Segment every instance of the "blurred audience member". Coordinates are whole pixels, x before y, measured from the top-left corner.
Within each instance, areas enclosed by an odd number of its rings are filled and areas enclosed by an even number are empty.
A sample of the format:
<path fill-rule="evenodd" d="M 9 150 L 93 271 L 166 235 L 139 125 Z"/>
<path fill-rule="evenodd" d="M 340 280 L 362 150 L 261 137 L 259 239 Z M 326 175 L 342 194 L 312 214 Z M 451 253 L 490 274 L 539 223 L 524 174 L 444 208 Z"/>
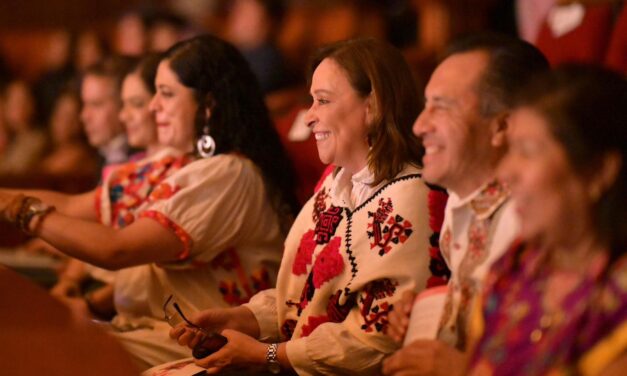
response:
<path fill-rule="evenodd" d="M 74 56 L 74 65 L 78 73 L 82 73 L 89 67 L 94 65 L 105 58 L 108 52 L 108 49 L 105 42 L 97 32 L 93 30 L 85 30 L 77 36 L 75 53 Z"/>
<path fill-rule="evenodd" d="M 511 117 L 512 126 L 509 133 L 510 150 L 501 167 L 501 177 L 509 183 L 521 222 L 521 243 L 515 245 L 491 270 L 486 283 L 487 288 L 475 328 L 480 337 L 470 364 L 470 375 L 623 374 L 627 363 L 627 285 L 625 281 L 627 274 L 627 146 L 627 83 L 623 77 L 597 68 L 570 66 L 537 78 L 521 96 L 518 107 Z"/>
<path fill-rule="evenodd" d="M 148 50 L 155 52 L 162 52 L 166 50 L 176 43 L 182 40 L 187 30 L 188 26 L 185 20 L 173 13 L 165 11 L 158 11 L 151 15 L 148 26 Z"/>
<path fill-rule="evenodd" d="M 87 144 L 85 133 L 80 120 L 80 100 L 77 93 L 68 89 L 60 94 L 54 104 L 49 124 L 52 146 L 52 151 L 41 161 L 40 171 L 52 175 L 64 175 L 93 176 L 98 170 L 98 160 L 94 149 Z"/>
<path fill-rule="evenodd" d="M 35 112 L 35 102 L 30 88 L 25 81 L 15 80 L 8 84 L 4 93 L 4 120 L 9 136 L 9 142 L 0 160 L 0 174 L 21 174 L 35 169 L 46 151 L 47 141 L 45 133 L 34 124 Z"/>
<path fill-rule="evenodd" d="M 81 85 L 81 97 L 83 104 L 81 116 L 89 142 L 93 147 L 98 149 L 104 160 L 105 165 L 115 164 L 125 162 L 129 156 L 129 149 L 123 125 L 119 118 L 119 113 L 121 108 L 120 91 L 123 78 L 130 68 L 131 61 L 126 58 L 118 57 L 109 57 L 86 69 L 83 75 Z"/>
<path fill-rule="evenodd" d="M 141 12 L 128 12 L 120 17 L 115 26 L 112 46 L 114 53 L 122 56 L 132 56 L 136 57 L 140 56 L 146 51 L 148 44 L 148 36 L 147 21 Z"/>
<path fill-rule="evenodd" d="M 281 22 L 285 10 L 283 0 L 234 0 L 231 5 L 226 24 L 226 38 L 237 46 L 247 60 L 256 76 L 264 93 L 267 93 L 282 88 L 289 78 L 282 56 L 275 43 L 276 33 Z"/>

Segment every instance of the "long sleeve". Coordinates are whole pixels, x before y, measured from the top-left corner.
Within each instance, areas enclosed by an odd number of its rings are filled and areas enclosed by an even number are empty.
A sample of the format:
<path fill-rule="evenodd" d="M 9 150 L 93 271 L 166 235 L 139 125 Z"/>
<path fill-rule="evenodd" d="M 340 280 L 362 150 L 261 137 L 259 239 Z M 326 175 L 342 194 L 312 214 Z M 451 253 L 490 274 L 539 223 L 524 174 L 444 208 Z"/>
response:
<path fill-rule="evenodd" d="M 276 289 L 268 289 L 258 293 L 252 297 L 250 301 L 243 305 L 253 313 L 259 326 L 260 332 L 259 340 L 266 342 L 276 340 L 280 337 L 278 325 L 277 324 L 278 320 L 276 300 Z"/>
<path fill-rule="evenodd" d="M 300 375 L 331 374 L 378 374 L 383 357 L 397 349 L 397 345 L 385 333 L 389 315 L 395 303 L 406 290 L 424 290 L 429 273 L 429 239 L 431 235 L 427 202 L 428 189 L 417 173 L 410 170 L 396 179 L 387 183 L 363 203 L 353 210 L 335 204 L 329 192 L 333 177 L 329 177 L 321 189 L 301 211 L 286 241 L 286 249 L 279 274 L 276 297 L 279 330 L 283 341 L 287 340 L 287 354 L 291 364 Z"/>

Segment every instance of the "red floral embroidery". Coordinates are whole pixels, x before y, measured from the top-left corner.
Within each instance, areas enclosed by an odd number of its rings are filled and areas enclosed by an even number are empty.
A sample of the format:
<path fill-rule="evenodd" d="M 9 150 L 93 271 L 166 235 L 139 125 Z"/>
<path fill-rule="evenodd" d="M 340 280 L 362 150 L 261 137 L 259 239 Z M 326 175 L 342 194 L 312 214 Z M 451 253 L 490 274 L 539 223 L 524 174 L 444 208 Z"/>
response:
<path fill-rule="evenodd" d="M 244 268 L 241 263 L 238 252 L 235 248 L 229 248 L 213 259 L 210 266 L 214 269 L 223 269 L 229 271 L 234 271 L 238 279 L 238 283 L 231 281 L 220 281 L 220 290 L 223 295 L 224 300 L 231 305 L 247 303 L 253 295 L 260 291 L 271 287 L 272 284 L 267 270 L 262 267 L 248 276 Z"/>
<path fill-rule="evenodd" d="M 157 211 L 149 210 L 150 211 L 145 211 L 140 214 L 140 218 L 150 218 L 157 221 L 161 225 L 174 232 L 174 233 L 181 241 L 183 245 L 183 250 L 179 254 L 177 258 L 180 260 L 186 260 L 189 256 L 192 245 L 192 240 L 188 233 L 181 227 L 168 218 L 162 213 Z"/>
<path fill-rule="evenodd" d="M 223 296 L 223 298 L 229 305 L 233 306 L 237 306 L 245 303 L 249 301 L 249 296 L 243 296 L 240 289 L 235 281 L 221 281 L 219 284 L 219 290 Z"/>
<path fill-rule="evenodd" d="M 310 316 L 309 315 L 307 324 L 303 325 L 302 328 L 301 333 L 301 337 L 306 337 L 312 333 L 318 326 L 324 323 L 329 322 L 329 318 L 325 315 L 321 315 L 323 316 Z"/>
<path fill-rule="evenodd" d="M 327 307 L 327 314 L 331 322 L 343 322 L 348 315 L 350 311 L 356 304 L 355 294 L 351 294 L 342 306 L 339 302 L 340 297 L 342 294 L 342 290 L 338 290 L 329 300 Z"/>
<path fill-rule="evenodd" d="M 307 273 L 307 266 L 311 264 L 314 250 L 317 244 L 314 239 L 314 230 L 309 230 L 304 234 L 302 238 L 296 254 L 292 268 L 292 273 L 296 275 L 303 275 Z"/>
<path fill-rule="evenodd" d="M 341 240 L 339 237 L 335 237 L 320 253 L 316 259 L 312 272 L 313 274 L 313 284 L 315 288 L 319 288 L 326 282 L 341 274 L 344 268 L 344 262 L 339 250 Z"/>
<path fill-rule="evenodd" d="M 391 251 L 393 244 L 401 244 L 405 242 L 413 232 L 411 223 L 399 215 L 391 215 L 394 208 L 390 198 L 386 200 L 382 198 L 379 201 L 379 208 L 374 212 L 368 212 L 368 217 L 373 219 L 372 223 L 367 224 L 369 231 L 367 231 L 368 236 L 371 240 L 370 245 L 370 249 L 377 249 L 380 256 L 384 255 Z"/>
<path fill-rule="evenodd" d="M 174 194 L 180 190 L 181 186 L 172 186 L 169 184 L 164 182 L 156 186 L 149 196 L 149 201 L 154 201 L 163 200 L 171 198 Z"/>

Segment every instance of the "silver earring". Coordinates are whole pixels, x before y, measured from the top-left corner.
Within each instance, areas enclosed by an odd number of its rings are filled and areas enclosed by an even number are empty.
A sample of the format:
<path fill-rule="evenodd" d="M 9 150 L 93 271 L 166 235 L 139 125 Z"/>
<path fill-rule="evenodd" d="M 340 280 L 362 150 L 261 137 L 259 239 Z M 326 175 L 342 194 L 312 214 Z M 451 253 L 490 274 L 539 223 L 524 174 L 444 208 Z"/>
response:
<path fill-rule="evenodd" d="M 205 126 L 203 129 L 203 135 L 198 139 L 197 144 L 197 148 L 198 152 L 201 157 L 206 158 L 213 156 L 215 152 L 216 146 L 215 140 L 209 134 L 209 127 Z"/>

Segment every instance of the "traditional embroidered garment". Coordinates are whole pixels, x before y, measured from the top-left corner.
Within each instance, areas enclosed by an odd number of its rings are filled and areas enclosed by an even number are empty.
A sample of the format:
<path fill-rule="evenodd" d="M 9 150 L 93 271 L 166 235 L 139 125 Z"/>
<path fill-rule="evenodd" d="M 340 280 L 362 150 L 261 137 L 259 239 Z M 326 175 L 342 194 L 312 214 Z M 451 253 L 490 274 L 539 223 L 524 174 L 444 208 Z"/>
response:
<path fill-rule="evenodd" d="M 165 179 L 186 165 L 194 160 L 192 156 L 183 154 L 175 149 L 171 148 L 166 148 L 156 152 L 153 156 L 119 165 L 106 176 L 96 191 L 96 210 L 101 223 L 114 228 L 121 228 L 133 223 L 136 218 L 136 211 L 150 195 L 155 187 Z"/>
<path fill-rule="evenodd" d="M 469 316 L 474 300 L 481 289 L 481 285 L 492 263 L 502 255 L 518 234 L 518 219 L 512 204 L 508 203 L 509 191 L 499 182 L 490 182 L 463 199 L 451 192 L 447 205 L 440 241 L 441 251 L 452 273 L 439 337 L 443 341 L 463 351 L 466 347 L 467 329 Z"/>
<path fill-rule="evenodd" d="M 276 289 L 257 294 L 247 306 L 255 315 L 260 326 L 262 340 L 276 340 L 287 341 L 287 354 L 291 364 L 299 374 L 370 374 L 379 372 L 379 365 L 384 355 L 393 352 L 398 346 L 384 332 L 388 323 L 388 315 L 394 303 L 404 291 L 424 289 L 429 273 L 429 235 L 427 196 L 429 190 L 422 180 L 418 170 L 412 167 L 408 167 L 393 180 L 384 182 L 360 204 L 358 198 L 363 187 L 355 189 L 352 185 L 371 181 L 360 172 L 353 179 L 342 171 L 328 176 L 320 189 L 302 209 L 287 238 Z"/>
<path fill-rule="evenodd" d="M 477 310 L 473 326 L 473 334 L 479 338 L 471 363 L 471 373 L 479 375 L 502 375 L 597 374 L 627 349 L 627 255 L 608 266 L 605 257 L 591 263 L 586 273 L 576 272 L 558 272 L 546 262 L 546 253 L 534 248 L 516 245 L 498 262 L 494 264 L 486 281 L 486 292 L 483 297 L 482 314 Z M 550 296 L 546 291 L 554 291 Z"/>
<path fill-rule="evenodd" d="M 206 308 L 235 306 L 246 302 L 257 292 L 274 286 L 274 279 L 280 263 L 283 237 L 280 230 L 278 217 L 270 204 L 260 172 L 252 162 L 241 156 L 228 154 L 194 161 L 165 180 L 152 191 L 147 201 L 136 210 L 140 217 L 152 218 L 178 236 L 184 245 L 176 261 L 164 264 L 150 264 L 120 270 L 116 278 L 115 291 L 115 304 L 118 314 L 112 322 L 115 329 L 131 331 L 118 334 L 123 343 L 145 368 L 191 355 L 190 350 L 179 345 L 168 336 L 169 327 L 163 320 L 164 314 L 162 306 L 168 296 L 172 293 L 184 312 L 192 313 Z"/>

